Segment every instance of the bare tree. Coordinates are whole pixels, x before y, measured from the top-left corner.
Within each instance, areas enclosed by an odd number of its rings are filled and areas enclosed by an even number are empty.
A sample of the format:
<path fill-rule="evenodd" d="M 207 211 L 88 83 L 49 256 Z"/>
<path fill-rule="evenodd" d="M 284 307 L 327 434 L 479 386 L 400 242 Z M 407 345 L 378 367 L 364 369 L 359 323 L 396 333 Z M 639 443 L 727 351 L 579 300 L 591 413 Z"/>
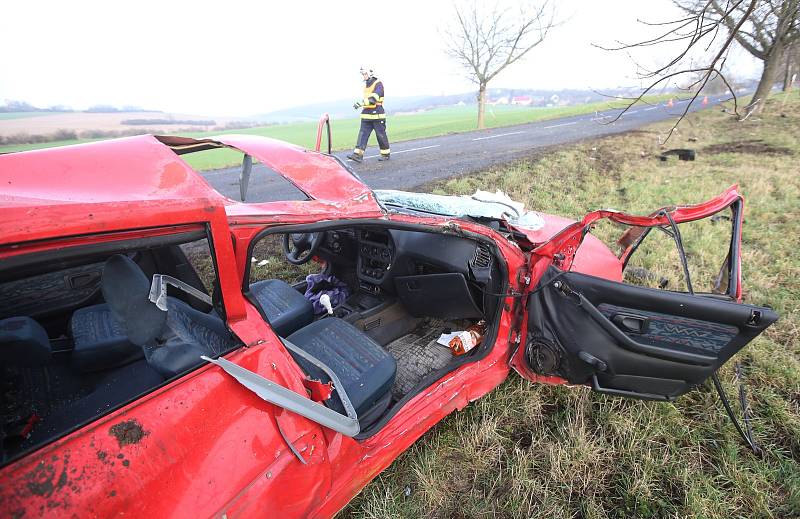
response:
<path fill-rule="evenodd" d="M 737 42 L 753 56 L 763 61 L 764 65 L 760 80 L 748 109 L 748 113 L 761 111 L 769 94 L 777 79 L 786 52 L 800 37 L 800 0 L 761 0 L 749 14 L 740 6 L 729 10 L 718 0 L 710 0 L 709 4 L 714 15 L 723 21 L 725 25 L 734 36 Z M 684 7 L 685 12 L 702 14 L 708 8 L 695 0 L 694 8 L 690 5 Z M 741 19 L 745 22 L 740 24 Z"/>
<path fill-rule="evenodd" d="M 543 42 L 550 29 L 555 26 L 555 9 L 551 8 L 547 0 L 531 7 L 521 5 L 518 10 L 496 4 L 490 8 L 486 8 L 475 0 L 470 4 L 458 4 L 454 6 L 455 15 L 452 24 L 444 29 L 448 54 L 455 58 L 467 71 L 468 78 L 478 85 L 478 128 L 485 128 L 484 119 L 487 87 L 489 82 L 510 65 L 521 59 L 536 46 Z"/>
<path fill-rule="evenodd" d="M 643 69 L 639 77 L 649 83 L 638 96 L 629 99 L 628 105 L 618 114 L 617 119 L 655 89 L 685 75 L 696 77 L 687 88 L 693 92 L 693 96 L 668 134 L 668 139 L 694 104 L 703 88 L 712 80 L 722 80 L 730 89 L 734 105 L 733 113 L 742 119 L 763 109 L 764 102 L 776 80 L 785 49 L 800 38 L 800 0 L 673 0 L 685 14 L 683 18 L 662 22 L 641 22 L 659 31 L 652 39 L 634 43 L 622 43 L 606 50 L 627 50 L 677 42 L 686 44 L 666 64 L 653 70 Z M 729 51 L 736 42 L 754 56 L 764 61 L 764 68 L 756 91 L 744 114 L 740 114 L 736 94 L 723 72 Z"/>
<path fill-rule="evenodd" d="M 797 77 L 800 70 L 800 41 L 795 41 L 790 47 L 785 50 L 784 62 L 783 66 L 784 72 L 782 88 L 783 92 L 789 92 L 792 88 L 793 84 Z"/>

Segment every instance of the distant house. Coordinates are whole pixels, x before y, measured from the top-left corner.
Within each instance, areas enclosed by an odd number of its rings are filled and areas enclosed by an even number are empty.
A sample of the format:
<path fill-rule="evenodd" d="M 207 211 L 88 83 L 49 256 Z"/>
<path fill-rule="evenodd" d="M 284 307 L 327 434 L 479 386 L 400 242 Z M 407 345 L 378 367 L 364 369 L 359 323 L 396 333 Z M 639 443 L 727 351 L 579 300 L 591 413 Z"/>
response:
<path fill-rule="evenodd" d="M 511 104 L 516 105 L 526 106 L 530 106 L 533 102 L 532 96 L 514 96 L 511 101 Z"/>
<path fill-rule="evenodd" d="M 509 103 L 509 99 L 506 95 L 501 97 L 487 100 L 487 104 L 492 105 L 508 105 Z"/>

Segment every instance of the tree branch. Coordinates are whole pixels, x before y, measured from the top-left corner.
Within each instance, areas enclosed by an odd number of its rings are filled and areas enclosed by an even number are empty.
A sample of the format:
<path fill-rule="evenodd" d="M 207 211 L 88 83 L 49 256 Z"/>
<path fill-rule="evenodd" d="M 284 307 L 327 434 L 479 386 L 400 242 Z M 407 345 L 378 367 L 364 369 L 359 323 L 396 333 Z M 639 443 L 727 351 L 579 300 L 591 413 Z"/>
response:
<path fill-rule="evenodd" d="M 685 74 L 700 74 L 699 78 L 692 82 L 686 89 L 695 91 L 675 123 L 671 128 L 663 142 L 669 139 L 689 112 L 700 94 L 712 78 L 720 78 L 731 92 L 734 100 L 734 113 L 738 116 L 738 103 L 734 90 L 722 71 L 728 53 L 733 41 L 738 41 L 740 29 L 749 19 L 759 4 L 759 0 L 752 0 L 743 8 L 744 0 L 729 1 L 723 9 L 716 0 L 709 0 L 705 2 L 682 3 L 678 0 L 676 5 L 691 16 L 676 21 L 672 24 L 678 26 L 657 38 L 626 45 L 620 48 L 648 47 L 662 42 L 687 40 L 687 44 L 678 54 L 665 65 L 640 77 L 655 79 L 637 96 L 632 99 L 608 124 L 616 122 L 635 105 L 643 100 L 645 96 L 658 86 Z M 724 24 L 728 31 L 728 35 L 720 48 L 705 66 L 671 70 L 682 62 L 693 48 L 704 38 L 711 35 L 710 41 L 706 46 L 706 50 L 710 49 L 718 32 L 719 26 Z M 693 31 L 687 34 L 680 34 L 681 29 L 694 25 Z M 737 11 L 741 12 L 737 20 L 731 19 Z M 716 14 L 715 19 L 709 16 L 709 10 Z"/>

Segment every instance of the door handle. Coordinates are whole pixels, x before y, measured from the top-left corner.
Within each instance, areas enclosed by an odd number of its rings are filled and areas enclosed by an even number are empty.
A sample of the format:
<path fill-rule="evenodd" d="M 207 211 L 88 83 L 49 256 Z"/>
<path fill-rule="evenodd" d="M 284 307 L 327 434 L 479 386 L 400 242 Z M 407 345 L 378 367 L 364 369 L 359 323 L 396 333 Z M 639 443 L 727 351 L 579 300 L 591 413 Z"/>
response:
<path fill-rule="evenodd" d="M 82 289 L 94 284 L 96 282 L 101 278 L 101 271 L 93 271 L 93 272 L 74 274 L 65 276 L 68 287 L 72 289 Z"/>
<path fill-rule="evenodd" d="M 634 314 L 618 313 L 613 316 L 612 321 L 618 327 L 624 331 L 632 333 L 645 334 L 648 330 L 650 321 L 649 317 Z"/>

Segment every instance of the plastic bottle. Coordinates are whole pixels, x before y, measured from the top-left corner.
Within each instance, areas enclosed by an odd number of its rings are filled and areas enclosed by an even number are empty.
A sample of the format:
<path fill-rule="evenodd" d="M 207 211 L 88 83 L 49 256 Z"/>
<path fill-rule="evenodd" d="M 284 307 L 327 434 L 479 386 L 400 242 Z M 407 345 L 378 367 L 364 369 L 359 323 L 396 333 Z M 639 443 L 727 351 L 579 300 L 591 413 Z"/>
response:
<path fill-rule="evenodd" d="M 330 297 L 328 294 L 322 294 L 320 298 L 320 302 L 321 306 L 325 309 L 328 315 L 333 315 L 334 313 L 331 302 Z"/>
<path fill-rule="evenodd" d="M 479 321 L 479 322 L 469 327 L 458 335 L 452 338 L 449 343 L 449 346 L 453 355 L 462 355 L 472 350 L 481 343 L 486 329 L 486 325 L 484 321 Z"/>

